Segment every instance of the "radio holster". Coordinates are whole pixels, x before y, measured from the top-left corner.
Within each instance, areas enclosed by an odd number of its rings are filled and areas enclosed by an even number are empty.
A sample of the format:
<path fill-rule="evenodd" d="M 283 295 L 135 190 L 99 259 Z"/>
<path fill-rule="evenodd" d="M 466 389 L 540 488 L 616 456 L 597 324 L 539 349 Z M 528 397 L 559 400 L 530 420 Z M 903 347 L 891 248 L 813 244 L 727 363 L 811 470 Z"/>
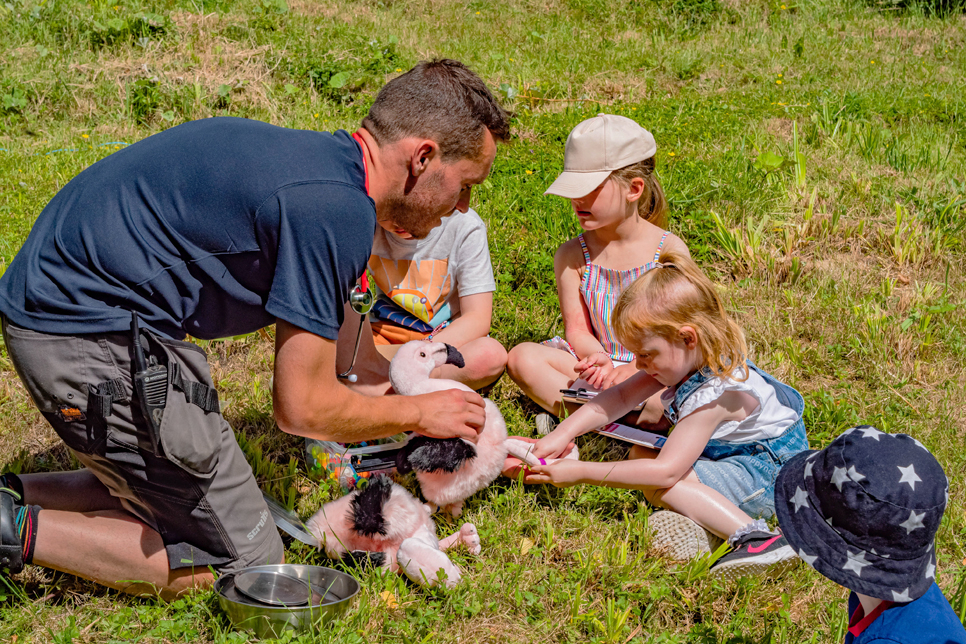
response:
<path fill-rule="evenodd" d="M 161 456 L 160 431 L 165 406 L 167 401 L 168 367 L 159 363 L 155 355 L 150 355 L 146 361 L 140 333 L 137 314 L 133 311 L 131 324 L 133 355 L 132 370 L 133 392 L 140 405 L 147 427 L 152 451 L 157 456 Z"/>

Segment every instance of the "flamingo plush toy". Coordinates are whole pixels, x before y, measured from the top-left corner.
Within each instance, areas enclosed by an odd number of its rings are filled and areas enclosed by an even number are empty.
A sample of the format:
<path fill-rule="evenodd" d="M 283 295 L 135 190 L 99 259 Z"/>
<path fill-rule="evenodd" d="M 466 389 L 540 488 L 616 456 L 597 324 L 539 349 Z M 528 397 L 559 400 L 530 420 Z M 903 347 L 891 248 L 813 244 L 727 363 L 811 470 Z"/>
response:
<path fill-rule="evenodd" d="M 414 471 L 424 497 L 427 501 L 457 517 L 461 514 L 464 500 L 493 481 L 501 472 L 508 452 L 506 424 L 499 410 L 493 402 L 485 399 L 485 424 L 475 444 L 460 438 L 438 439 L 416 436 L 410 439 L 397 458 L 397 470 L 402 473 Z M 412 341 L 402 346 L 393 358 L 390 368 L 390 382 L 397 393 L 404 395 L 416 395 L 454 388 L 472 391 L 465 385 L 454 380 L 429 378 L 434 369 L 445 364 L 453 364 L 460 368 L 464 366 L 463 356 L 451 345 L 436 342 Z"/>
<path fill-rule="evenodd" d="M 478 555 L 481 551 L 480 538 L 474 524 L 464 523 L 459 531 L 440 541 L 437 536 L 429 507 L 419 501 L 403 488 L 386 477 L 379 476 L 372 479 L 363 491 L 357 490 L 327 504 L 306 522 L 307 528 L 316 536 L 327 555 L 333 558 L 358 559 L 361 555 L 374 564 L 395 571 L 401 570 L 416 584 L 434 586 L 442 581 L 451 589 L 461 580 L 460 571 L 444 552 L 459 544 L 465 545 L 471 554 Z"/>

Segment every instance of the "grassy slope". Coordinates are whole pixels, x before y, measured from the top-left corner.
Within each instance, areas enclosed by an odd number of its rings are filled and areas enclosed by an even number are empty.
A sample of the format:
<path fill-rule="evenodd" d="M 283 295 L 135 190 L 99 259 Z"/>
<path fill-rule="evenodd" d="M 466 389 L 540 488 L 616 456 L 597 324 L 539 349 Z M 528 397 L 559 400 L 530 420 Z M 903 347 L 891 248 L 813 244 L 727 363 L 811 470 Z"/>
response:
<path fill-rule="evenodd" d="M 115 148 L 185 120 L 220 114 L 243 115 L 293 127 L 330 129 L 356 126 L 375 88 L 397 71 L 431 55 L 459 58 L 514 96 L 516 139 L 502 150 L 474 205 L 487 222 L 499 287 L 493 333 L 508 346 L 561 331 L 550 262 L 555 247 L 578 231 L 565 201 L 541 195 L 561 166 L 562 144 L 572 125 L 602 110 L 635 117 L 656 134 L 661 178 L 672 203 L 672 227 L 719 282 L 751 342 L 758 364 L 794 384 L 806 395 L 811 442 L 818 447 L 858 420 L 918 437 L 940 458 L 951 480 L 951 502 L 938 538 L 940 584 L 959 610 L 966 598 L 963 408 L 966 403 L 962 217 L 966 198 L 966 98 L 966 21 L 961 14 L 941 20 L 912 12 L 876 12 L 859 3 L 826 0 L 726 2 L 695 0 L 515 0 L 500 3 L 403 0 L 290 3 L 201 0 L 94 2 L 14 0 L 0 9 L 0 262 L 11 260 L 44 203 L 71 177 Z M 358 611 L 329 629 L 333 641 L 554 641 L 837 642 L 844 635 L 843 591 L 804 567 L 780 580 L 722 584 L 704 579 L 702 564 L 674 565 L 650 550 L 640 495 L 592 488 L 524 489 L 504 481 L 474 498 L 467 516 L 479 526 L 486 547 L 481 559 L 459 558 L 467 580 L 451 594 L 412 589 L 395 577 L 368 573 Z M 228 628 L 209 593 L 167 605 L 124 598 L 68 577 L 32 569 L 0 595 L 0 639 L 24 641 L 246 641 Z M 257 335 L 208 345 L 228 418 L 244 437 L 258 478 L 277 495 L 299 494 L 299 510 L 309 512 L 333 493 L 304 474 L 298 441 L 279 435 L 270 416 L 271 337 Z M 0 364 L 0 460 L 8 469 L 50 470 L 72 465 L 30 404 L 5 357 Z M 532 408 L 506 379 L 493 391 L 515 433 L 530 433 Z M 796 139 L 805 175 L 787 167 L 767 174 L 753 163 L 763 151 L 794 159 Z M 293 544 L 290 559 L 317 562 L 320 557 Z M 589 440 L 587 454 L 616 450 Z"/>

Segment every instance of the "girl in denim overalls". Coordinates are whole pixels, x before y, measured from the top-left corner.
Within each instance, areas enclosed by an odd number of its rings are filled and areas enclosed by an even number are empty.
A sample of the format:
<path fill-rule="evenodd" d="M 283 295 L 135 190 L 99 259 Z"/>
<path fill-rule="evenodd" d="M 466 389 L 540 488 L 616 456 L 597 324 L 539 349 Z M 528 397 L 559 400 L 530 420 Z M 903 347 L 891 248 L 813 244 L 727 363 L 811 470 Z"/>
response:
<path fill-rule="evenodd" d="M 777 572 L 796 556 L 781 534 L 770 531 L 764 520 L 774 515 L 774 484 L 779 468 L 796 453 L 808 448 L 802 417 L 804 403 L 799 393 L 748 362 L 743 332 L 727 314 L 713 284 L 690 258 L 670 250 L 661 253 L 658 267 L 639 278 L 621 294 L 612 316 L 615 335 L 636 355 L 637 374 L 597 396 L 537 443 L 532 454 L 540 459 L 559 456 L 576 437 L 623 416 L 640 401 L 667 386 L 662 398 L 666 416 L 676 426 L 660 451 L 635 446 L 628 461 L 607 463 L 564 460 L 532 468 L 526 482 L 547 482 L 562 486 L 584 483 L 642 490 L 651 503 L 670 510 L 653 514 L 650 523 L 656 545 L 667 547 L 677 559 L 711 549 L 718 537 L 727 539 L 733 550 L 718 560 L 711 573 L 731 578 L 767 570 Z"/>

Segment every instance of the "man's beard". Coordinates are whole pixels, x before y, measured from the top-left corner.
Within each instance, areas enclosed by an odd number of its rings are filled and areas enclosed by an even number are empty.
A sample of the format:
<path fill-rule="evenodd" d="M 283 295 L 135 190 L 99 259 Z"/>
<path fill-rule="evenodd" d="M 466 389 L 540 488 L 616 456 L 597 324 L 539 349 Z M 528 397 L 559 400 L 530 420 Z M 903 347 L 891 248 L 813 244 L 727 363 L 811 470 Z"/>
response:
<path fill-rule="evenodd" d="M 386 199 L 385 206 L 389 220 L 398 228 L 403 229 L 417 239 L 424 239 L 441 221 L 439 195 L 439 187 L 442 179 L 440 171 L 426 177 L 411 190 L 408 195 L 400 196 L 392 196 Z M 447 211 L 444 215 L 451 214 Z"/>

